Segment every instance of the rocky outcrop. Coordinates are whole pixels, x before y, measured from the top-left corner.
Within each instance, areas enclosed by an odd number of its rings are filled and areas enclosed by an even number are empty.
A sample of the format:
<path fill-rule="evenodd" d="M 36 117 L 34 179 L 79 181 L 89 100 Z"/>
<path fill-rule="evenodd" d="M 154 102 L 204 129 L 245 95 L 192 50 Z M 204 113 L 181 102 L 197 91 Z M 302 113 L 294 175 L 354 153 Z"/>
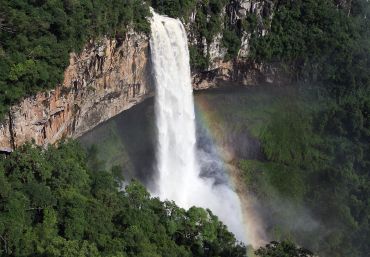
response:
<path fill-rule="evenodd" d="M 208 45 L 204 38 L 202 43 L 198 42 L 193 32 L 189 30 L 190 38 L 190 44 L 203 47 L 203 53 L 209 57 L 209 66 L 207 70 L 193 73 L 193 81 L 194 89 L 199 90 L 223 86 L 236 85 L 246 86 L 266 83 L 283 84 L 289 82 L 290 78 L 284 75 L 278 66 L 272 64 L 256 63 L 249 59 L 250 49 L 250 42 L 252 31 L 243 30 L 241 24 L 245 21 L 247 16 L 253 16 L 256 20 L 256 25 L 253 29 L 253 33 L 262 37 L 268 34 L 276 5 L 276 0 L 233 0 L 227 5 L 221 15 L 224 24 L 230 27 L 237 26 L 241 34 L 241 46 L 237 58 L 233 60 L 225 60 L 227 49 L 224 48 L 222 42 L 222 33 L 217 34 Z M 194 11 L 191 15 L 189 22 L 186 26 L 188 30 L 192 29 L 194 23 L 198 12 Z"/>
<path fill-rule="evenodd" d="M 282 73 L 281 68 L 272 64 L 259 64 L 252 61 L 236 60 L 225 62 L 220 61 L 216 69 L 199 72 L 193 74 L 193 88 L 196 90 L 203 90 L 211 88 L 225 87 L 230 86 L 249 86 L 263 84 L 267 84 L 282 85 L 290 83 L 291 79 L 289 76 Z"/>
<path fill-rule="evenodd" d="M 148 38 L 144 35 L 130 32 L 123 41 L 105 39 L 95 42 L 90 42 L 80 54 L 70 54 L 70 64 L 65 72 L 63 84 L 50 91 L 38 93 L 34 96 L 26 98 L 16 106 L 12 107 L 7 118 L 0 124 L 0 151 L 9 151 L 27 141 L 33 141 L 39 145 L 51 144 L 65 137 L 76 138 L 102 122 L 112 117 L 151 96 L 153 91 L 150 80 L 150 70 Z"/>

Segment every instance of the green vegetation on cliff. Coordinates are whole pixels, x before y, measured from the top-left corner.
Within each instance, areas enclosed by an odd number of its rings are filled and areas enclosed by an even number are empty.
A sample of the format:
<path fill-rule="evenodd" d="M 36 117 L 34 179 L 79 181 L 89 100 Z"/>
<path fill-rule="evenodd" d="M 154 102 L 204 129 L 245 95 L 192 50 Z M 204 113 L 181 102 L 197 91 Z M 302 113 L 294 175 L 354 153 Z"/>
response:
<path fill-rule="evenodd" d="M 192 42 L 197 42 L 191 48 L 191 62 L 194 69 L 203 70 L 208 67 L 209 61 L 208 53 L 204 53 L 204 42 L 209 46 L 218 32 L 223 36 L 222 43 L 227 50 L 226 60 L 237 57 L 243 35 L 250 35 L 250 55 L 248 59 L 257 62 L 269 63 L 282 67 L 290 67 L 289 72 L 292 77 L 302 81 L 318 81 L 336 97 L 351 93 L 358 89 L 369 88 L 370 63 L 368 58 L 370 54 L 370 24 L 368 18 L 370 14 L 370 3 L 366 0 L 341 1 L 331 0 L 291 0 L 255 1 L 255 6 L 241 15 L 237 11 L 240 7 L 240 1 L 214 0 L 201 1 L 189 0 L 174 0 L 170 1 L 152 0 L 151 5 L 158 11 L 173 17 L 179 17 L 190 24 L 190 34 Z M 195 15 L 195 21 L 189 22 L 192 11 Z"/>
<path fill-rule="evenodd" d="M 149 0 L 150 5 L 158 12 L 175 18 L 178 17 L 189 17 L 191 13 L 194 9 L 199 1 L 197 0 L 172 0 L 168 1 L 160 0 Z"/>
<path fill-rule="evenodd" d="M 147 19 L 150 15 L 149 5 L 153 6 L 160 12 L 175 17 L 188 17 L 197 4 L 201 10 L 196 17 L 196 33 L 200 38 L 205 36 L 209 42 L 217 32 L 221 31 L 221 19 L 219 14 L 227 2 L 226 0 L 211 0 L 203 3 L 195 0 L 179 1 L 161 1 L 157 0 L 147 1 L 134 0 L 122 1 L 85 0 L 81 1 L 70 0 L 52 1 L 3 0 L 0 5 L 0 120 L 4 116 L 10 105 L 17 103 L 21 98 L 46 89 L 50 89 L 62 82 L 64 70 L 68 65 L 70 52 L 80 52 L 83 46 L 91 40 L 104 36 L 115 37 L 120 40 L 124 39 L 126 31 L 129 27 L 149 34 L 150 27 Z M 202 49 L 195 47 L 191 53 L 193 66 L 203 68 L 208 66 L 207 57 L 203 56 Z"/>
<path fill-rule="evenodd" d="M 189 22 L 192 12 L 196 13 L 194 22 L 190 22 L 190 39 L 197 44 L 190 47 L 191 63 L 194 69 L 203 70 L 209 66 L 209 54 L 204 52 L 204 40 L 208 46 L 219 32 L 223 36 L 222 43 L 227 49 L 226 59 L 235 58 L 239 51 L 242 35 L 250 34 L 251 61 L 269 63 L 283 67 L 289 67 L 289 74 L 301 81 L 318 81 L 335 97 L 362 92 L 369 89 L 370 63 L 370 26 L 368 17 L 370 13 L 370 3 L 365 0 L 354 0 L 345 5 L 333 0 L 314 0 L 302 1 L 282 0 L 264 3 L 257 16 L 255 9 L 236 19 L 233 9 L 238 7 L 238 1 L 216 0 L 199 1 L 193 0 L 173 0 L 169 1 L 155 0 L 142 1 L 138 0 L 118 1 L 89 0 L 79 1 L 72 0 L 52 1 L 3 0 L 0 5 L 0 117 L 4 115 L 10 105 L 15 104 L 20 98 L 55 86 L 62 81 L 64 69 L 68 66 L 69 52 L 79 52 L 88 41 L 105 35 L 122 40 L 129 27 L 148 33 L 150 29 L 149 22 L 146 17 L 150 16 L 149 5 L 153 6 L 158 12 L 174 17 L 181 17 L 185 22 Z M 261 30 L 266 30 L 267 34 L 262 37 Z"/>
<path fill-rule="evenodd" d="M 267 35 L 262 37 L 256 33 L 253 33 L 251 42 L 252 58 L 258 61 L 268 62 L 280 65 L 288 65 L 291 69 L 291 75 L 302 81 L 315 81 L 328 90 L 332 96 L 338 97 L 356 93 L 360 90 L 370 90 L 370 22 L 368 18 L 370 14 L 370 2 L 366 0 L 354 0 L 345 5 L 333 0 L 282 0 L 277 2 L 274 10 L 271 26 Z"/>
<path fill-rule="evenodd" d="M 208 53 L 204 54 L 203 43 L 205 39 L 207 46 L 211 43 L 214 37 L 219 33 L 223 33 L 224 24 L 221 14 L 225 7 L 230 2 L 227 0 L 208 0 L 204 1 L 188 0 L 175 0 L 171 1 L 151 0 L 152 6 L 160 13 L 173 17 L 180 17 L 187 23 L 191 24 L 190 28 L 191 30 L 190 34 L 193 40 L 195 39 L 198 44 L 196 45 L 190 46 L 190 58 L 192 68 L 199 70 L 203 70 L 207 68 L 209 64 L 209 58 Z M 225 30 L 227 40 L 224 42 L 231 43 L 236 39 L 228 37 L 229 33 Z M 191 22 L 190 18 L 193 11 L 195 14 L 195 20 Z M 237 47 L 240 47 L 240 41 L 239 43 Z"/>
<path fill-rule="evenodd" d="M 138 31 L 149 32 L 150 26 L 146 17 L 150 16 L 149 7 L 143 1 L 137 0 L 119 1 L 91 0 L 77 1 L 73 0 L 53 1 L 39 0 L 35 1 L 21 0 L 2 0 L 0 6 L 0 120 L 9 106 L 16 103 L 22 97 L 50 88 L 54 88 L 58 83 L 62 82 L 64 70 L 69 65 L 69 52 L 79 52 L 88 41 L 105 35 L 115 37 L 122 40 L 125 36 L 127 28 L 131 27 Z"/>
<path fill-rule="evenodd" d="M 237 242 L 234 237 L 220 221 L 209 210 L 193 207 L 186 211 L 178 207 L 171 201 L 162 202 L 156 198 L 152 198 L 143 186 L 136 182 L 132 182 L 123 189 L 123 183 L 115 167 L 110 171 L 88 169 L 84 151 L 74 143 L 61 143 L 58 148 L 52 147 L 46 150 L 30 145 L 24 145 L 8 156 L 0 156 L 0 256 L 30 256 L 67 257 L 84 256 L 88 257 L 99 256 L 121 257 L 125 256 L 140 257 L 210 256 L 231 257 L 245 256 L 246 252 L 245 247 Z"/>

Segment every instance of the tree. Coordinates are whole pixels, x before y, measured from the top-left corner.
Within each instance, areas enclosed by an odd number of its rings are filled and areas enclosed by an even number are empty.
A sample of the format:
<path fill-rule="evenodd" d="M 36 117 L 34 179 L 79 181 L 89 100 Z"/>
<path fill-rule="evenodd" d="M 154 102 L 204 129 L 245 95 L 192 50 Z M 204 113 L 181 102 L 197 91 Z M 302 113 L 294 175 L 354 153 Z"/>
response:
<path fill-rule="evenodd" d="M 255 251 L 255 255 L 262 257 L 311 257 L 315 256 L 308 250 L 295 246 L 292 242 L 286 241 L 278 242 L 274 241 L 269 244 L 268 244 L 264 247 L 262 247 Z"/>

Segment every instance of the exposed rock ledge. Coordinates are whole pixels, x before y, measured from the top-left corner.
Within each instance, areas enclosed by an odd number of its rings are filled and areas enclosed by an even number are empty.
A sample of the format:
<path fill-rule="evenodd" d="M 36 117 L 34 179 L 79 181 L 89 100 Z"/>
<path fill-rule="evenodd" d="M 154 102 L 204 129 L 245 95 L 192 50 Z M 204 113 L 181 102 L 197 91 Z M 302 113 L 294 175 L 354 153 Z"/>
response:
<path fill-rule="evenodd" d="M 9 151 L 27 141 L 33 141 L 39 145 L 53 144 L 59 139 L 67 137 L 76 138 L 99 124 L 151 96 L 152 92 L 150 80 L 149 53 L 148 40 L 146 36 L 134 33 L 128 33 L 126 38 L 122 43 L 115 40 L 104 39 L 97 43 L 89 43 L 80 55 L 71 54 L 69 67 L 65 71 L 63 84 L 50 91 L 41 93 L 25 99 L 19 104 L 11 108 L 8 118 L 0 125 L 0 151 Z"/>
<path fill-rule="evenodd" d="M 152 86 L 151 77 L 149 41 L 145 35 L 132 32 L 127 34 L 126 39 L 121 42 L 114 40 L 104 39 L 99 42 L 90 42 L 80 54 L 71 54 L 70 63 L 65 72 L 63 84 L 50 91 L 39 93 L 34 96 L 26 98 L 17 105 L 12 107 L 7 118 L 0 125 L 0 152 L 7 152 L 28 141 L 33 141 L 38 145 L 46 146 L 64 138 L 76 138 L 103 122 L 153 95 L 154 90 Z M 212 65 L 215 69 L 193 74 L 193 86 L 195 90 L 205 89 L 222 85 L 246 85 L 255 84 L 260 80 L 271 82 L 275 80 L 273 70 L 240 61 L 228 62 L 216 61 Z"/>

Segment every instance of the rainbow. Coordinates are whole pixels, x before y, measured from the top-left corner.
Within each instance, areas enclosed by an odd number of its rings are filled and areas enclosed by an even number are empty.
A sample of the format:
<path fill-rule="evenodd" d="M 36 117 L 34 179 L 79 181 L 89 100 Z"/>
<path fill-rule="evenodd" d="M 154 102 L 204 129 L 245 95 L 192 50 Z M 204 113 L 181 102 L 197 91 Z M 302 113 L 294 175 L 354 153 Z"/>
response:
<path fill-rule="evenodd" d="M 222 161 L 224 170 L 229 184 L 238 195 L 242 209 L 243 215 L 243 222 L 245 237 L 247 240 L 247 244 L 255 248 L 265 245 L 267 241 L 268 241 L 264 231 L 264 225 L 255 208 L 257 200 L 248 190 L 242 178 L 242 173 L 238 168 L 231 164 L 234 158 L 233 150 L 225 144 L 223 124 L 224 122 L 223 118 L 219 115 L 217 110 L 209 100 L 207 96 L 202 94 L 195 94 L 195 108 L 198 124 L 207 135 L 208 138 L 211 139 L 212 143 L 217 151 L 218 158 Z"/>

